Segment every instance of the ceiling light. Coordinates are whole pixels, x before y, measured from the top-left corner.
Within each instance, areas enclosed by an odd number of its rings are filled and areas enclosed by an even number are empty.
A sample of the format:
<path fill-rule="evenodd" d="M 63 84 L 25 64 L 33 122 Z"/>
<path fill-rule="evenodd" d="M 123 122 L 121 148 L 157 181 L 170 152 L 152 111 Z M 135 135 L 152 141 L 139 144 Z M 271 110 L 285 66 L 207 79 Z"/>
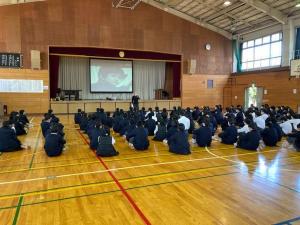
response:
<path fill-rule="evenodd" d="M 300 0 L 297 0 L 296 3 L 295 7 L 299 8 L 300 6 Z"/>
<path fill-rule="evenodd" d="M 223 5 L 226 6 L 227 6 L 231 5 L 231 1 L 227 0 L 225 1 L 224 1 Z"/>

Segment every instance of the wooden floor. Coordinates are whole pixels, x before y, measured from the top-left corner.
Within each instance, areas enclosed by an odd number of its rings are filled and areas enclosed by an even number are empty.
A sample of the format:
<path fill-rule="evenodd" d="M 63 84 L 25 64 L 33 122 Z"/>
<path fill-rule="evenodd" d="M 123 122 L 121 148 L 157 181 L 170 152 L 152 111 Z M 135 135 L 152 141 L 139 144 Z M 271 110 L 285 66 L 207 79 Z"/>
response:
<path fill-rule="evenodd" d="M 275 224 L 295 218 L 295 224 L 299 224 L 300 208 L 300 154 L 280 147 L 274 148 L 266 148 L 260 153 L 234 149 L 233 147 L 214 142 L 209 149 L 193 147 L 191 156 L 180 156 L 169 153 L 167 148 L 164 144 L 151 142 L 149 150 L 144 152 L 135 152 L 127 146 L 122 138 L 117 137 L 117 148 L 120 153 L 118 157 L 98 159 L 88 147 L 86 137 L 78 131 L 73 123 L 73 117 L 61 116 L 61 120 L 65 127 L 66 138 L 68 148 L 61 157 L 49 158 L 45 155 L 43 148 L 43 139 L 39 125 L 42 118 L 34 117 L 32 122 L 36 125 L 31 128 L 27 136 L 20 137 L 23 143 L 31 145 L 31 149 L 12 153 L 3 153 L 0 157 L 0 224 L 48 225 L 65 224 L 75 225 L 84 224 L 172 224 L 226 224 L 230 225 L 255 224 Z"/>

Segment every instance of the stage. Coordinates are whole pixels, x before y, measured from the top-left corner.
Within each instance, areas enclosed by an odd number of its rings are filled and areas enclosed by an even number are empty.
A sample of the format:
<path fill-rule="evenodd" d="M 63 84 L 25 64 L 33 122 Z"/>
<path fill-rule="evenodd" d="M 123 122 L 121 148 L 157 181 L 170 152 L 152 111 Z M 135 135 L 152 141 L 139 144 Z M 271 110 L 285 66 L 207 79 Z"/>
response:
<path fill-rule="evenodd" d="M 96 108 L 102 108 L 108 112 L 114 112 L 116 108 L 127 110 L 129 109 L 131 101 L 129 100 L 110 101 L 106 100 L 80 100 L 78 101 L 50 101 L 50 106 L 55 114 L 71 114 L 76 113 L 78 109 L 81 109 L 88 113 L 96 111 Z M 141 100 L 138 107 L 145 107 L 146 111 L 150 106 L 154 109 L 157 105 L 161 109 L 165 108 L 170 111 L 174 106 L 181 106 L 181 101 L 180 97 L 175 99 L 167 100 Z"/>

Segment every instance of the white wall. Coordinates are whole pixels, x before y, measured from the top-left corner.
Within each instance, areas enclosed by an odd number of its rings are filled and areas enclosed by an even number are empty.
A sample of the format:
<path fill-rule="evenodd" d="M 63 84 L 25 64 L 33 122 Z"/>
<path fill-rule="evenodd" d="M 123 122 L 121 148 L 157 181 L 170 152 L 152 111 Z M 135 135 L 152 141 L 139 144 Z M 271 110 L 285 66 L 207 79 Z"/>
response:
<path fill-rule="evenodd" d="M 295 32 L 297 27 L 300 27 L 300 17 L 293 17 L 295 18 L 290 18 L 288 19 L 288 23 L 284 25 L 277 25 L 273 26 L 260 30 L 245 34 L 233 37 L 240 40 L 241 40 L 241 42 L 255 39 L 260 37 L 278 32 L 282 32 L 283 34 L 282 58 L 282 66 L 289 66 L 290 64 L 290 60 L 293 59 L 294 54 L 295 42 L 296 32 Z"/>

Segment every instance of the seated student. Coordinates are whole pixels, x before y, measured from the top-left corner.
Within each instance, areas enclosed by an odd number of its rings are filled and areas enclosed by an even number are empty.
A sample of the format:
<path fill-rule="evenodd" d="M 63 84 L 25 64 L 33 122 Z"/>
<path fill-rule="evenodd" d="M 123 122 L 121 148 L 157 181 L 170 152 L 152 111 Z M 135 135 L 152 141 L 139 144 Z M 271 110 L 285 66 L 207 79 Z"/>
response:
<path fill-rule="evenodd" d="M 137 150 L 147 150 L 149 146 L 148 134 L 148 130 L 143 127 L 142 121 L 138 121 L 137 126 L 134 130 L 127 135 L 127 140 L 129 141 L 129 145 Z"/>
<path fill-rule="evenodd" d="M 259 111 L 256 111 L 255 113 L 255 117 L 253 121 L 255 121 L 253 122 L 257 124 L 256 125 L 259 131 L 263 130 L 264 128 L 265 130 L 265 122 L 264 115 L 263 117 Z"/>
<path fill-rule="evenodd" d="M 80 124 L 81 123 L 82 111 L 81 109 L 78 109 L 78 111 L 74 116 L 74 120 L 75 124 Z"/>
<path fill-rule="evenodd" d="M 134 119 L 130 119 L 128 126 L 127 125 L 126 130 L 124 134 L 124 137 L 127 137 L 127 134 L 134 130 L 136 126 L 136 123 Z"/>
<path fill-rule="evenodd" d="M 154 136 L 152 140 L 157 141 L 162 141 L 166 138 L 167 130 L 166 131 L 166 126 L 162 120 L 161 122 L 159 121 L 155 122 L 157 123 L 154 133 Z"/>
<path fill-rule="evenodd" d="M 105 125 L 110 128 L 114 127 L 113 126 L 113 119 L 114 118 L 110 117 L 110 112 L 106 112 L 106 118 L 103 123 Z"/>
<path fill-rule="evenodd" d="M 88 119 L 87 115 L 83 110 L 82 115 L 82 117 L 80 123 L 80 130 L 85 131 L 87 129 L 88 123 Z"/>
<path fill-rule="evenodd" d="M 66 142 L 63 138 L 58 132 L 59 132 L 59 129 L 57 124 L 53 124 L 50 129 L 50 133 L 46 136 L 45 141 L 44 147 L 46 154 L 50 157 L 57 156 L 61 155 L 62 152 L 65 144 Z"/>
<path fill-rule="evenodd" d="M 163 141 L 167 143 L 168 142 L 170 137 L 172 136 L 177 132 L 178 132 L 177 126 L 178 128 L 178 123 L 176 119 L 172 119 L 171 121 L 170 119 L 169 125 L 168 123 L 167 130 L 166 139 Z"/>
<path fill-rule="evenodd" d="M 99 121 L 97 121 L 94 128 L 90 131 L 90 147 L 92 150 L 96 150 L 98 146 L 98 140 L 99 136 L 103 135 L 103 131 L 100 130 L 101 122 Z"/>
<path fill-rule="evenodd" d="M 156 122 L 153 118 L 154 115 L 152 111 L 151 113 L 148 114 L 148 118 L 145 123 L 145 127 L 148 131 L 149 136 L 153 136 L 154 135 L 154 131 L 156 127 Z"/>
<path fill-rule="evenodd" d="M 120 136 L 126 135 L 125 134 L 129 124 L 128 115 L 125 113 L 119 123 L 119 132 Z"/>
<path fill-rule="evenodd" d="M 28 147 L 21 145 L 21 142 L 19 141 L 15 132 L 12 128 L 12 124 L 8 121 L 5 121 L 4 120 L 3 125 L 0 129 L 0 152 L 9 152 L 21 150 Z"/>
<path fill-rule="evenodd" d="M 45 137 L 47 132 L 50 128 L 51 116 L 51 115 L 47 113 L 45 114 L 44 115 L 44 119 L 42 120 L 41 127 L 43 136 Z"/>
<path fill-rule="evenodd" d="M 12 123 L 14 128 L 16 132 L 16 134 L 17 136 L 27 134 L 28 131 L 24 124 L 20 121 L 19 113 L 17 112 L 11 112 L 9 119 L 11 123 Z"/>
<path fill-rule="evenodd" d="M 268 146 L 272 147 L 276 146 L 278 139 L 278 137 L 276 129 L 274 127 L 272 122 L 270 121 L 269 120 L 266 124 L 266 128 L 265 129 L 261 131 L 261 135 L 264 142 L 266 146 Z"/>
<path fill-rule="evenodd" d="M 289 144 L 292 144 L 296 151 L 300 152 L 300 123 L 299 125 L 298 123 L 296 132 L 294 132 L 288 135 L 288 139 L 287 139 Z"/>
<path fill-rule="evenodd" d="M 178 131 L 171 137 L 170 138 L 168 142 L 169 147 L 169 151 L 173 153 L 178 154 L 187 155 L 191 153 L 190 150 L 190 145 L 188 141 L 188 137 L 187 137 L 184 124 L 179 124 Z"/>
<path fill-rule="evenodd" d="M 195 143 L 200 147 L 209 147 L 211 146 L 212 138 L 212 133 L 210 128 L 209 127 L 209 122 L 207 118 L 202 121 L 200 119 L 198 122 L 200 126 L 200 128 L 195 130 L 193 133 L 193 137 L 192 142 Z"/>
<path fill-rule="evenodd" d="M 259 132 L 258 132 L 255 124 L 253 123 L 251 123 L 247 126 L 249 126 L 249 132 L 243 134 L 239 136 L 239 138 L 236 144 L 235 145 L 236 147 L 248 150 L 257 150 L 259 146 L 260 142 L 260 136 Z"/>
<path fill-rule="evenodd" d="M 105 134 L 98 137 L 98 144 L 96 152 L 97 155 L 103 157 L 108 157 L 115 156 L 119 155 L 119 152 L 115 150 L 114 146 L 115 142 L 115 139 L 111 136 L 110 136 L 109 132 L 105 132 Z"/>
<path fill-rule="evenodd" d="M 228 124 L 229 125 L 223 132 L 218 135 L 221 139 L 221 142 L 225 144 L 235 144 L 233 143 L 237 142 L 237 133 L 238 135 L 236 127 L 234 125 L 234 120 L 230 120 Z"/>
<path fill-rule="evenodd" d="M 273 127 L 276 129 L 278 137 L 278 142 L 280 142 L 282 138 L 283 134 L 282 128 L 280 126 L 277 122 L 275 118 L 271 118 L 271 122 L 273 123 Z"/>
<path fill-rule="evenodd" d="M 238 130 L 238 134 L 244 133 L 245 134 L 249 132 L 250 131 L 249 126 L 252 122 L 252 120 L 248 118 L 247 118 L 243 124 L 243 126 L 241 126 Z"/>
<path fill-rule="evenodd" d="M 24 110 L 20 110 L 19 113 L 19 120 L 22 124 L 27 125 L 29 124 L 29 121 Z"/>

